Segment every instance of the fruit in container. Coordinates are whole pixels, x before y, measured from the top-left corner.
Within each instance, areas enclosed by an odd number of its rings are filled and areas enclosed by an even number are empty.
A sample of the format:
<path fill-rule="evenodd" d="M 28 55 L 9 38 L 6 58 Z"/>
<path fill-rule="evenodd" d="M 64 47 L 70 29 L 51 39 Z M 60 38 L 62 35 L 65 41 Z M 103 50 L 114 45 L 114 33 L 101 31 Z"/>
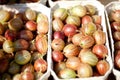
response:
<path fill-rule="evenodd" d="M 44 54 L 39 53 L 41 52 L 36 51 L 32 53 L 31 56 L 31 61 L 34 62 L 36 62 L 34 61 L 40 58 L 42 58 L 46 55 Z"/>
<path fill-rule="evenodd" d="M 71 24 L 65 24 L 62 31 L 64 32 L 65 36 L 70 37 L 71 37 L 75 34 L 76 34 L 77 27 L 75 25 Z"/>
<path fill-rule="evenodd" d="M 70 14 L 75 16 L 82 17 L 86 15 L 87 11 L 85 7 L 86 6 L 78 5 L 73 7 L 70 9 Z"/>
<path fill-rule="evenodd" d="M 105 44 L 106 40 L 106 36 L 105 32 L 104 32 L 101 30 L 96 30 L 93 34 L 94 40 L 95 38 L 95 43 L 98 44 Z"/>
<path fill-rule="evenodd" d="M 62 21 L 65 20 L 68 14 L 67 15 L 67 10 L 64 8 L 59 8 L 55 10 L 53 14 L 54 19 L 55 18 L 58 18 L 62 20 Z"/>
<path fill-rule="evenodd" d="M 69 79 L 77 77 L 76 76 L 76 74 L 74 70 L 67 68 L 60 70 L 60 72 L 58 74 L 59 78 L 64 79 Z"/>
<path fill-rule="evenodd" d="M 73 57 L 69 57 L 66 62 L 66 67 L 74 70 L 77 71 L 77 69 L 79 66 L 79 65 L 81 62 L 79 57 L 77 57 L 71 56 Z"/>
<path fill-rule="evenodd" d="M 40 21 L 42 22 L 38 22 L 37 26 L 37 30 L 38 34 L 42 33 L 43 34 L 47 34 L 49 29 L 49 23 L 46 21 Z"/>
<path fill-rule="evenodd" d="M 18 39 L 13 42 L 14 50 L 15 51 L 23 50 L 27 50 L 29 46 L 28 40 L 27 42 L 25 39 Z"/>
<path fill-rule="evenodd" d="M 82 26 L 82 30 L 85 35 L 93 35 L 93 34 L 97 29 L 96 25 L 92 22 L 88 22 L 87 24 L 83 24 Z"/>
<path fill-rule="evenodd" d="M 93 18 L 93 22 L 97 24 L 101 24 L 101 16 L 97 15 L 93 15 L 92 18 Z"/>
<path fill-rule="evenodd" d="M 35 21 L 31 20 L 29 21 L 27 21 L 25 25 L 26 29 L 30 30 L 31 31 L 36 31 L 37 27 L 37 23 Z"/>
<path fill-rule="evenodd" d="M 97 12 L 97 9 L 92 5 L 89 4 L 85 5 L 85 6 L 88 12 L 88 14 L 93 15 Z"/>
<path fill-rule="evenodd" d="M 22 65 L 21 71 L 24 72 L 30 72 L 34 73 L 34 66 L 31 64 L 29 63 L 27 64 L 23 66 Z"/>
<path fill-rule="evenodd" d="M 0 10 L 0 15 L 2 15 L 0 18 L 0 22 L 5 22 L 9 20 L 11 16 L 10 12 L 6 10 Z"/>
<path fill-rule="evenodd" d="M 40 59 L 40 58 L 36 60 L 35 59 L 34 66 L 35 71 L 40 72 L 38 71 L 42 72 L 45 72 L 47 69 L 48 64 L 47 63 L 44 59 Z"/>
<path fill-rule="evenodd" d="M 35 71 L 34 76 L 36 80 L 43 76 L 45 74 L 41 72 L 36 72 Z"/>
<path fill-rule="evenodd" d="M 36 20 L 37 15 L 36 11 L 33 10 L 29 8 L 27 8 L 24 12 L 23 19 L 26 20 Z"/>
<path fill-rule="evenodd" d="M 60 51 L 53 51 L 52 54 L 52 58 L 55 62 L 59 62 L 63 61 L 64 57 L 63 53 Z"/>
<path fill-rule="evenodd" d="M 120 10 L 113 10 L 115 11 L 111 11 L 111 16 L 110 17 L 115 21 L 120 22 Z"/>
<path fill-rule="evenodd" d="M 52 21 L 52 25 L 54 25 L 52 27 L 54 31 L 61 31 L 64 25 L 62 21 L 60 20 L 62 19 L 56 18 Z"/>
<path fill-rule="evenodd" d="M 100 60 L 97 64 L 96 66 L 97 70 L 99 73 L 99 74 L 103 75 L 108 71 L 110 67 L 109 63 L 105 60 Z"/>
<path fill-rule="evenodd" d="M 81 21 L 79 17 L 78 16 L 74 16 L 70 15 L 66 18 L 66 23 L 68 24 L 72 24 L 79 27 L 81 23 Z"/>
<path fill-rule="evenodd" d="M 86 24 L 90 22 L 93 22 L 93 20 L 91 16 L 87 15 L 86 15 L 82 17 L 82 24 Z"/>
<path fill-rule="evenodd" d="M 63 50 L 64 46 L 65 46 L 65 42 L 61 39 L 54 39 L 51 44 L 53 50 L 59 51 Z"/>
<path fill-rule="evenodd" d="M 108 50 L 106 46 L 102 44 L 97 44 L 93 46 L 92 52 L 99 58 L 104 58 L 108 56 Z"/>
<path fill-rule="evenodd" d="M 27 30 L 21 30 L 19 33 L 19 38 L 21 39 L 25 39 L 23 40 L 29 41 L 33 39 L 33 33 L 31 31 Z"/>
<path fill-rule="evenodd" d="M 15 55 L 15 62 L 20 65 L 22 65 L 26 64 L 30 61 L 31 57 L 31 55 L 29 51 L 25 50 L 20 50 L 22 51 L 17 51 Z"/>
<path fill-rule="evenodd" d="M 21 18 L 19 19 L 23 20 L 23 13 L 19 12 L 21 13 L 17 13 L 13 15 L 13 18 Z"/>
<path fill-rule="evenodd" d="M 8 23 L 8 26 L 10 30 L 17 31 L 19 31 L 23 26 L 23 21 L 19 18 L 15 18 L 11 19 Z"/>
<path fill-rule="evenodd" d="M 55 31 L 53 35 L 54 40 L 55 39 L 58 39 L 59 38 L 64 40 L 65 38 L 65 36 L 63 32 L 61 31 Z"/>
<path fill-rule="evenodd" d="M 98 60 L 97 56 L 90 49 L 85 49 L 85 50 L 83 49 L 84 51 L 81 50 L 79 54 L 79 58 L 80 58 L 81 62 L 86 63 L 92 66 L 96 66 L 96 64 L 97 64 Z M 85 50 L 87 50 L 85 51 Z"/>
<path fill-rule="evenodd" d="M 120 31 L 120 22 L 112 22 L 111 25 L 111 29 L 114 29 L 116 31 Z"/>
<path fill-rule="evenodd" d="M 20 80 L 21 78 L 21 74 L 18 73 L 13 76 L 13 80 Z"/>
<path fill-rule="evenodd" d="M 113 36 L 114 40 L 115 40 L 119 41 L 120 39 L 120 32 L 119 31 L 115 31 L 114 33 L 113 31 Z"/>
<path fill-rule="evenodd" d="M 91 36 L 87 35 L 85 36 L 80 40 L 79 44 L 81 48 L 89 48 L 93 46 L 95 42 L 94 38 Z"/>
<path fill-rule="evenodd" d="M 10 11 L 6 8 L 6 10 L 0 10 L 1 11 L 0 16 L 1 16 L 0 19 L 2 19 L 0 25 L 0 49 L 0 70 L 0 79 L 5 80 L 5 79 L 12 80 L 20 80 L 22 79 L 27 80 L 31 80 L 40 79 L 41 76 L 46 72 L 47 72 L 48 64 L 47 59 L 48 41 L 48 33 L 49 27 L 48 16 L 43 13 L 39 11 L 33 10 L 31 8 L 27 8 L 26 6 L 26 10 L 22 9 L 24 11 L 20 12 L 19 9 L 17 13 Z M 36 60 L 41 59 L 45 62 L 45 65 L 36 61 Z M 37 24 L 44 22 L 42 21 L 46 21 L 46 22 L 40 25 L 43 27 L 45 28 L 39 28 L 36 26 L 40 26 Z M 42 69 L 38 72 L 37 70 L 39 70 L 39 68 Z M 40 15 L 37 15 L 38 14 Z M 36 67 L 38 68 L 35 68 Z"/>
<path fill-rule="evenodd" d="M 81 33 L 76 33 L 72 38 L 72 43 L 78 46 L 79 46 L 79 43 L 82 38 L 84 38 L 85 35 Z"/>
<path fill-rule="evenodd" d="M 78 68 L 77 69 L 78 77 L 80 78 L 84 78 L 91 77 L 93 75 L 93 71 L 91 66 L 85 63 L 80 63 Z"/>
<path fill-rule="evenodd" d="M 66 63 L 64 62 L 58 62 L 60 63 L 56 63 L 54 67 L 54 71 L 58 74 L 59 70 L 60 72 L 61 70 L 66 68 Z"/>
<path fill-rule="evenodd" d="M 47 39 L 47 35 L 45 34 L 39 33 L 41 34 L 37 34 L 35 38 L 35 42 L 36 41 L 41 38 L 43 38 L 43 37 Z M 33 41 L 34 41 L 34 40 L 33 39 Z"/>
<path fill-rule="evenodd" d="M 100 69 L 97 70 L 97 63 L 99 66 L 98 62 L 107 58 L 108 56 L 109 58 L 108 52 L 108 48 L 106 45 L 106 34 L 104 31 L 104 29 L 102 23 L 102 16 L 100 15 L 99 14 L 96 7 L 92 5 L 87 4 L 85 5 L 79 5 L 81 4 L 73 6 L 72 6 L 68 8 L 61 8 L 61 7 L 54 9 L 52 13 L 53 16 L 52 21 L 52 40 L 51 38 L 52 53 L 53 69 L 57 76 L 61 79 L 72 79 L 87 78 L 97 76 L 97 77 L 105 75 L 109 69 L 105 69 L 102 73 L 102 70 Z M 56 20 L 56 17 L 53 15 L 56 14 L 63 15 L 62 11 L 65 10 L 67 11 L 66 18 L 64 15 L 64 19 L 61 19 L 59 16 L 59 20 L 60 21 L 56 22 L 56 27 L 54 21 Z M 110 66 L 108 62 L 107 63 L 109 66 L 105 65 L 106 67 L 110 67 Z M 55 53 L 56 51 L 56 55 Z M 99 68 L 101 68 L 100 66 Z M 71 74 L 71 78 L 70 76 Z M 58 10 L 60 11 L 57 11 Z M 58 19 L 58 16 L 57 18 Z M 54 23 L 54 26 L 53 24 Z"/>
<path fill-rule="evenodd" d="M 5 32 L 5 35 L 4 35 L 7 40 L 9 40 L 14 41 L 17 36 L 17 32 L 9 29 L 8 28 Z"/>
<path fill-rule="evenodd" d="M 7 53 L 13 53 L 14 51 L 14 46 L 12 41 L 10 40 L 5 40 L 3 44 L 3 50 Z"/>
<path fill-rule="evenodd" d="M 24 80 L 34 80 L 34 74 L 30 72 L 22 72 L 21 75 L 21 79 Z"/>
<path fill-rule="evenodd" d="M 41 37 L 43 38 L 39 38 L 35 43 L 36 49 L 42 54 L 46 54 L 48 49 L 48 43 L 46 37 Z"/>
<path fill-rule="evenodd" d="M 70 58 L 68 57 L 77 56 L 79 53 L 79 47 L 71 43 L 71 44 L 66 45 L 63 50 L 63 55 L 64 53 L 65 57 Z"/>
<path fill-rule="evenodd" d="M 48 21 L 48 17 L 44 14 L 42 13 L 38 13 L 37 16 L 36 22 L 38 23 L 42 21 Z"/>

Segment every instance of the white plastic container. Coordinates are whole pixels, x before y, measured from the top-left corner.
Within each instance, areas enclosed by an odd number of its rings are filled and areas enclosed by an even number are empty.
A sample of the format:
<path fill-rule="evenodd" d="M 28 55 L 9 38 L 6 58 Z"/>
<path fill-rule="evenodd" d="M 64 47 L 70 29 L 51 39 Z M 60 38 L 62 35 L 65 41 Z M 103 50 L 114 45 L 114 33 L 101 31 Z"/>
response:
<path fill-rule="evenodd" d="M 29 8 L 38 12 L 40 12 L 44 14 L 48 17 L 49 23 L 49 29 L 50 27 L 50 9 L 43 5 L 44 4 L 36 3 L 27 3 L 25 4 L 20 4 L 6 5 L 0 5 L 0 9 L 6 10 L 9 11 L 16 13 L 20 12 L 24 12 L 26 8 Z M 46 52 L 47 58 L 46 59 L 48 64 L 47 71 L 41 76 L 39 80 L 48 80 L 48 78 L 50 75 L 50 71 L 51 59 L 48 57 L 52 56 L 49 54 L 51 54 L 50 51 L 49 47 L 48 49 L 47 54 Z M 48 35 L 48 47 L 51 46 L 50 45 L 50 41 L 49 43 L 50 38 L 49 40 L 50 36 L 50 28 L 47 35 Z"/>
<path fill-rule="evenodd" d="M 71 80 L 106 80 L 106 79 L 111 72 L 111 71 L 113 67 L 111 56 L 111 53 L 109 45 L 108 37 L 106 25 L 105 18 L 104 9 L 105 9 L 103 5 L 98 1 L 93 0 L 95 1 L 82 0 L 84 1 L 61 1 L 55 2 L 55 3 L 51 8 L 51 16 L 52 14 L 53 13 L 55 9 L 60 8 L 69 8 L 76 5 L 80 5 L 79 4 L 84 6 L 85 5 L 90 4 L 96 7 L 98 12 L 98 15 L 100 15 L 102 19 L 101 25 L 103 26 L 103 30 L 106 34 L 106 44 L 105 45 L 107 46 L 108 50 L 108 57 L 106 59 L 109 63 L 110 64 L 110 68 L 106 73 L 104 76 L 93 77 L 85 78 L 80 78 L 68 79 Z M 58 78 L 58 77 L 54 71 L 53 69 L 53 65 L 52 64 L 51 73 L 55 80 L 69 80 L 67 79 L 62 79 Z"/>
<path fill-rule="evenodd" d="M 59 1 L 48 0 L 49 5 L 50 7 L 55 6 L 53 5 L 57 2 L 66 1 L 87 1 L 85 0 L 57 0 Z"/>
<path fill-rule="evenodd" d="M 113 65 L 114 63 L 114 50 L 115 52 L 114 45 L 114 41 L 112 36 L 112 32 L 109 20 L 108 15 L 112 10 L 118 10 L 119 9 L 120 11 L 120 2 L 118 1 L 115 1 L 111 2 L 105 6 L 105 12 L 108 25 L 109 34 L 111 45 L 112 53 Z M 116 69 L 113 67 L 113 74 L 115 75 L 116 79 L 116 80 L 120 80 L 120 71 Z"/>

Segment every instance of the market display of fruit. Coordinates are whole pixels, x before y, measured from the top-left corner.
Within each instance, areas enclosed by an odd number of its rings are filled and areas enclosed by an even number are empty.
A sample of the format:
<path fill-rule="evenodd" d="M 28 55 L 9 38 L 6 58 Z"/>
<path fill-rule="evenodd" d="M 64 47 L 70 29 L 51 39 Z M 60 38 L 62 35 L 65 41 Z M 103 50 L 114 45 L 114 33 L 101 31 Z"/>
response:
<path fill-rule="evenodd" d="M 92 77 L 98 77 L 106 75 L 110 70 L 111 66 L 111 64 L 107 59 L 107 58 L 111 58 L 111 54 L 109 52 L 109 46 L 105 43 L 107 43 L 107 35 L 105 27 L 102 22 L 104 22 L 101 20 L 105 19 L 100 15 L 99 11 L 96 6 L 88 3 L 82 5 L 82 0 L 80 4 L 66 6 L 62 6 L 60 2 L 56 3 L 52 8 L 52 39 L 51 43 L 52 51 L 53 69 L 53 73 L 54 71 L 53 78 L 55 75 L 55 79 L 61 79 L 59 80 L 66 79 L 83 79 L 85 78 L 89 80 L 92 80 L 91 76 Z M 72 2 L 65 3 L 67 4 L 63 4 L 63 5 L 67 5 Z M 57 4 L 60 7 L 56 7 Z"/>
<path fill-rule="evenodd" d="M 16 6 L 15 5 L 11 5 L 10 7 L 6 9 L 4 8 L 0 10 L 0 34 L 1 38 L 0 45 L 0 80 L 37 80 L 42 79 L 41 77 L 46 73 L 48 72 L 48 67 L 49 65 L 47 60 L 48 58 L 48 40 L 49 20 L 49 16 L 47 15 L 43 12 L 39 10 L 36 10 L 30 7 L 31 5 L 34 6 L 36 5 L 34 4 L 32 4 L 27 7 L 21 6 L 22 8 L 17 8 L 23 10 L 21 11 L 14 9 L 12 7 L 12 6 Z M 12 11 L 12 8 L 13 9 L 15 11 Z M 11 10 L 9 10 L 10 8 L 11 8 Z M 47 74 L 48 76 L 50 75 L 48 74 Z M 17 5 L 19 6 L 21 5 Z M 47 76 L 46 77 L 47 79 Z"/>
<path fill-rule="evenodd" d="M 120 40 L 120 10 L 119 6 L 120 2 L 116 1 L 111 2 L 106 6 L 106 0 L 104 6 L 102 0 L 44 0 L 1 0 L 0 3 L 0 80 L 62 80 L 66 79 L 71 80 L 120 80 Z"/>

